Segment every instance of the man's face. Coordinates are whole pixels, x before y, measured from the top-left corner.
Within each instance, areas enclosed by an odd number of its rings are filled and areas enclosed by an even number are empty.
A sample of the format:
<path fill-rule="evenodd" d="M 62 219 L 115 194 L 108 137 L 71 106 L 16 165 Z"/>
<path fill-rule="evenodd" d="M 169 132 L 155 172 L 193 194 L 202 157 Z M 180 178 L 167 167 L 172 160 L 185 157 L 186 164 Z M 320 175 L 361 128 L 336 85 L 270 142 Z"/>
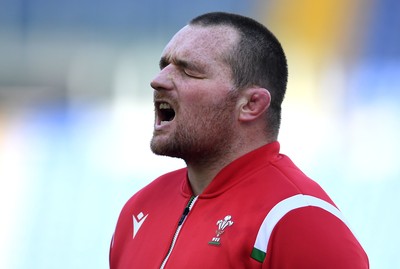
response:
<path fill-rule="evenodd" d="M 155 118 L 154 131 L 151 146 L 152 151 L 157 154 L 181 158 L 188 162 L 209 161 L 210 158 L 216 158 L 228 150 L 235 132 L 234 127 L 236 120 L 235 110 L 237 97 L 231 76 L 231 71 L 227 64 L 223 62 L 222 55 L 228 51 L 235 43 L 238 37 L 235 31 L 226 27 L 212 27 L 186 26 L 175 35 L 163 51 L 160 63 L 160 71 L 150 84 L 154 89 Z"/>

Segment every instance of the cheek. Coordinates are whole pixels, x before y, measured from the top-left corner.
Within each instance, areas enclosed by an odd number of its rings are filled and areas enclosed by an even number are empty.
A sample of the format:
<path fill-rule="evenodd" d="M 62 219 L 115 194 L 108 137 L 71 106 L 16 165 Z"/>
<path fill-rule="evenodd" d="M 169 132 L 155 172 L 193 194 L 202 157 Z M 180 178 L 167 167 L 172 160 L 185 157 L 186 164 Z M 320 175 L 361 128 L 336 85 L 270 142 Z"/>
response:
<path fill-rule="evenodd" d="M 187 94 L 181 96 L 181 102 L 189 106 L 195 105 L 199 103 L 207 103 L 212 96 L 211 96 L 210 92 L 204 90 L 204 89 L 192 87 L 187 90 Z"/>
<path fill-rule="evenodd" d="M 224 84 L 217 84 L 213 83 L 207 84 L 199 86 L 191 86 L 186 88 L 186 94 L 181 96 L 181 101 L 186 104 L 193 105 L 198 104 L 207 105 L 211 105 L 223 102 L 227 98 L 228 92 L 231 90 Z"/>
<path fill-rule="evenodd" d="M 197 118 L 197 120 L 202 120 L 198 117 L 206 117 L 205 113 L 210 109 L 216 106 L 220 108 L 225 105 L 232 87 L 230 83 L 221 79 L 223 78 L 219 78 L 215 79 L 205 79 L 199 80 L 189 79 L 185 81 L 180 81 L 181 83 L 178 88 L 181 89 L 177 91 L 177 100 L 179 104 L 181 114 L 189 114 L 187 115 L 179 115 L 183 117 L 190 115 Z M 204 113 L 201 115 L 198 113 Z"/>

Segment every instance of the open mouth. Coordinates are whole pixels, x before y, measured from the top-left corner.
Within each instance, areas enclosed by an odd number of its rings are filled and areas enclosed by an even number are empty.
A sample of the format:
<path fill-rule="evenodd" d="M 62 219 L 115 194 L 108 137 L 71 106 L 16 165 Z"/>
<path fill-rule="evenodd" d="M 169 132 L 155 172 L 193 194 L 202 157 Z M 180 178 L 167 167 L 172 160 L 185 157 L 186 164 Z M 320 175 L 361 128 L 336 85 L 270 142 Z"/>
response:
<path fill-rule="evenodd" d="M 169 122 L 173 120 L 175 116 L 175 111 L 171 106 L 169 103 L 163 102 L 157 102 L 156 105 L 157 114 L 158 118 L 158 122 L 161 123 L 165 122 Z"/>

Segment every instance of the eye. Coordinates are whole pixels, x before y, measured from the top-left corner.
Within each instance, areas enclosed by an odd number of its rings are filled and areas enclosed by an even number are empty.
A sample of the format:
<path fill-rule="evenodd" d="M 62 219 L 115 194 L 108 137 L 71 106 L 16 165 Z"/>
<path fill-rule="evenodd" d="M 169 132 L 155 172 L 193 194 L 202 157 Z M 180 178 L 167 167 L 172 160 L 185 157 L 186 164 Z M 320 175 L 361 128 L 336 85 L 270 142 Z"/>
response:
<path fill-rule="evenodd" d="M 190 74 L 192 73 L 184 69 L 183 71 L 185 75 L 189 76 L 190 77 L 196 77 L 192 74 Z"/>
<path fill-rule="evenodd" d="M 189 69 L 183 69 L 183 73 L 187 76 L 193 78 L 200 79 L 204 78 L 201 75 L 196 73 L 196 72 L 188 70 Z"/>

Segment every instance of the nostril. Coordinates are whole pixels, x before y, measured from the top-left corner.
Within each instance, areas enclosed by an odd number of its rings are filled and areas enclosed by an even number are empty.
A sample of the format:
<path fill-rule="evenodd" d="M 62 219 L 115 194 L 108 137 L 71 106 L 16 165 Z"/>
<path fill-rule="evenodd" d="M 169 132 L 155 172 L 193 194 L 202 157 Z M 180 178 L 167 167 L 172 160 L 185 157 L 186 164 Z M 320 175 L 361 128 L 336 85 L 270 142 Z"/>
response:
<path fill-rule="evenodd" d="M 152 89 L 157 90 L 158 87 L 157 86 L 155 81 L 153 79 L 150 83 L 151 88 L 154 88 Z"/>
<path fill-rule="evenodd" d="M 162 77 L 158 76 L 157 77 L 153 79 L 150 83 L 150 85 L 153 89 L 158 91 L 165 90 L 169 90 L 172 86 L 172 85 L 171 81 Z"/>
<path fill-rule="evenodd" d="M 169 90 L 173 88 L 174 82 L 174 69 L 172 69 L 173 65 L 168 65 L 160 70 L 159 72 L 153 79 L 150 83 L 150 86 L 154 89 L 158 91 L 163 90 Z"/>
<path fill-rule="evenodd" d="M 150 86 L 155 90 L 159 90 L 161 89 L 161 85 L 159 81 L 158 77 L 156 77 L 150 82 Z"/>

